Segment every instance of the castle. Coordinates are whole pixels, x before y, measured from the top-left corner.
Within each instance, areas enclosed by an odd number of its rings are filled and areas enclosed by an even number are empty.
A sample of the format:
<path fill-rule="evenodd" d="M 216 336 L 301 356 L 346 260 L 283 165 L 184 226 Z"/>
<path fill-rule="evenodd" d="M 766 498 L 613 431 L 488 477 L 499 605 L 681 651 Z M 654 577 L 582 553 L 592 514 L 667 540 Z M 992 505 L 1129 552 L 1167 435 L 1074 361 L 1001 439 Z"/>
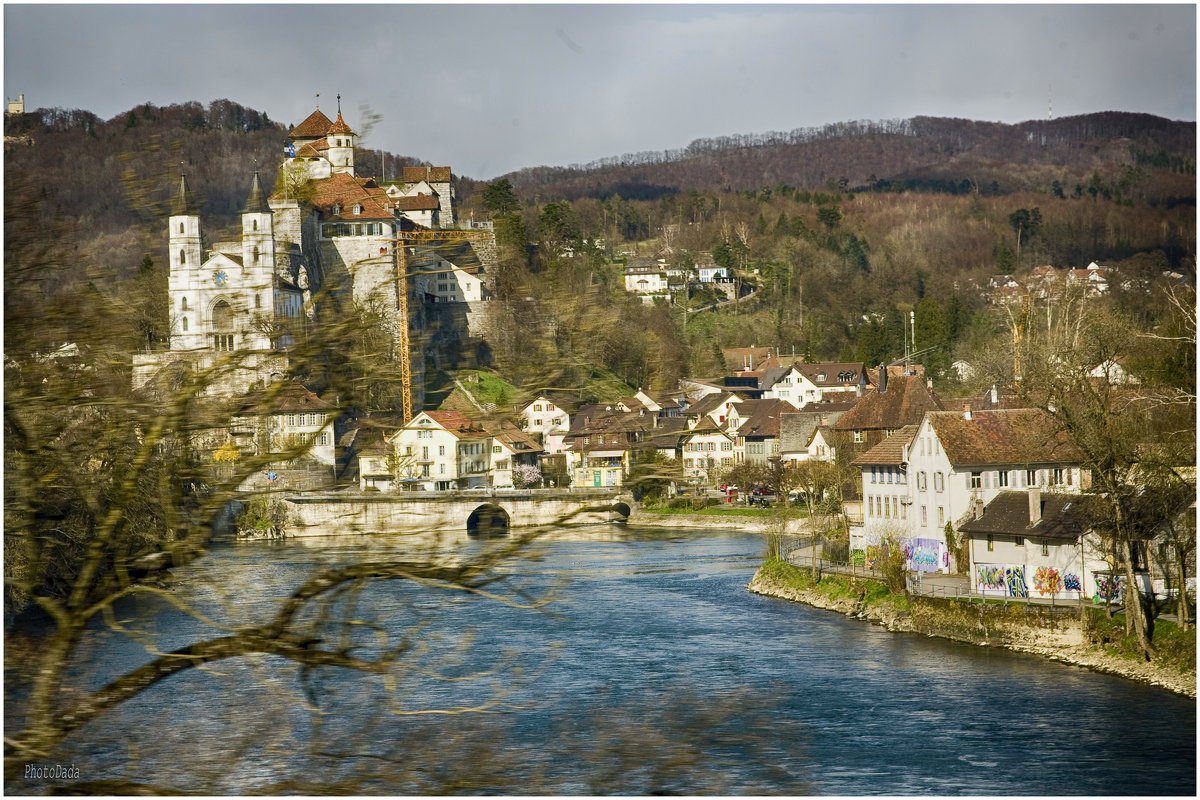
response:
<path fill-rule="evenodd" d="M 339 113 L 332 121 L 318 109 L 289 132 L 276 190 L 267 196 L 256 170 L 241 214 L 241 240 L 206 244 L 200 214 L 185 175 L 180 177 L 168 221 L 170 328 L 169 351 L 139 355 L 134 362 L 134 384 L 145 385 L 164 365 L 181 361 L 203 369 L 237 351 L 240 365 L 212 393 L 243 394 L 282 370 L 296 331 L 321 324 L 321 295 L 378 311 L 397 342 L 402 321 L 400 285 L 409 286 L 408 324 L 418 330 L 423 324 L 422 304 L 486 300 L 485 264 L 475 251 L 468 253 L 466 270 L 424 245 L 408 256 L 407 268 L 418 273 L 404 285 L 398 279 L 403 256 L 397 244 L 404 234 L 436 240 L 438 231 L 455 227 L 455 209 L 450 167 L 406 167 L 398 180 L 383 184 L 355 173 L 355 133 Z"/>

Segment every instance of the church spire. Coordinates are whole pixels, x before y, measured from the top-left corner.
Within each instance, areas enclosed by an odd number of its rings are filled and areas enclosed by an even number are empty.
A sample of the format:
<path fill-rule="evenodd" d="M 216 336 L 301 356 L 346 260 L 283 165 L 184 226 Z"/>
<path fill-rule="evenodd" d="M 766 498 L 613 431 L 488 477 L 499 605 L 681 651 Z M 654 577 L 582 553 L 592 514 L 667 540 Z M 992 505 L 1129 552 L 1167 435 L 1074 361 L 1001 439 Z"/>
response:
<path fill-rule="evenodd" d="M 186 179 L 186 175 L 181 172 L 179 189 L 172 206 L 172 214 L 177 216 L 180 215 L 195 215 L 198 213 L 195 205 L 194 197 L 189 187 Z"/>
<path fill-rule="evenodd" d="M 256 169 L 254 173 L 250 193 L 242 213 L 269 213 L 270 209 L 266 201 L 266 197 L 261 184 L 258 170 Z"/>

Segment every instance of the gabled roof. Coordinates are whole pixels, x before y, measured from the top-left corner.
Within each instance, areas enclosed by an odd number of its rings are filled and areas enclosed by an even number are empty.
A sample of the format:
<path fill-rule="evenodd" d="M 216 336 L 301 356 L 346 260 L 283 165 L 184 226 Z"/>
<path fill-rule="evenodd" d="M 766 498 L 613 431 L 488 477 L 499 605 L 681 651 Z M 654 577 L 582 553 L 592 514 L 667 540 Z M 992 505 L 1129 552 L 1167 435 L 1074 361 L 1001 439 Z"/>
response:
<path fill-rule="evenodd" d="M 893 466 L 905 463 L 905 456 L 920 426 L 916 424 L 912 424 L 903 427 L 873 447 L 851 462 L 852 465 L 889 465 Z"/>
<path fill-rule="evenodd" d="M 821 388 L 832 387 L 845 387 L 856 386 L 866 374 L 862 362 L 806 362 L 769 357 L 762 360 L 760 367 L 765 373 L 764 386 L 771 386 L 793 368 L 812 383 Z"/>
<path fill-rule="evenodd" d="M 1010 409 L 1003 410 L 972 412 L 968 420 L 962 412 L 929 412 L 925 418 L 937 436 L 950 463 L 956 467 L 1043 464 L 1074 464 L 1080 462 L 1082 455 L 1048 413 L 1039 409 Z"/>
<path fill-rule="evenodd" d="M 404 211 L 433 210 L 438 210 L 441 204 L 438 198 L 432 195 L 416 195 L 414 196 L 402 196 L 393 198 L 392 203 L 394 207 Z"/>
<path fill-rule="evenodd" d="M 580 406 L 578 398 L 565 392 L 557 391 L 549 391 L 547 392 L 539 392 L 524 405 L 521 409 L 523 411 L 529 408 L 533 404 L 539 402 L 549 402 L 570 415 L 573 415 Z"/>
<path fill-rule="evenodd" d="M 964 533 L 1012 535 L 1072 541 L 1088 529 L 1088 525 L 1079 496 L 1070 494 L 1040 493 L 1040 521 L 1030 524 L 1030 497 L 1028 492 L 1003 491 L 999 493 L 984 509 L 979 519 L 972 518 L 958 528 Z"/>
<path fill-rule="evenodd" d="M 393 200 L 387 196 L 385 191 L 370 179 L 355 176 L 349 173 L 339 172 L 332 175 L 328 178 L 313 181 L 314 192 L 311 201 L 313 206 L 317 208 L 329 219 L 361 220 L 384 219 L 395 219 L 391 207 Z M 353 215 L 353 207 L 357 204 L 362 206 L 362 213 Z M 339 210 L 336 215 L 333 210 L 336 206 Z"/>
<path fill-rule="evenodd" d="M 328 413 L 337 410 L 337 406 L 322 399 L 297 381 L 291 381 L 281 385 L 277 390 L 257 390 L 249 394 L 243 406 L 243 412 L 277 414 L 281 413 L 312 412 Z"/>
<path fill-rule="evenodd" d="M 715 410 L 725 402 L 743 403 L 747 401 L 741 396 L 727 390 L 706 395 L 682 413 L 688 416 L 704 416 Z"/>
<path fill-rule="evenodd" d="M 778 437 L 780 433 L 780 423 L 782 415 L 791 411 L 793 407 L 785 401 L 777 399 L 748 400 L 738 406 L 739 415 L 745 414 L 747 418 L 738 429 L 737 434 L 744 437 Z"/>
<path fill-rule="evenodd" d="M 406 431 L 418 430 L 420 426 L 414 426 L 413 422 L 423 415 L 432 420 L 457 438 L 474 438 L 487 437 L 489 434 L 463 413 L 455 410 L 434 410 L 420 412 L 404 427 Z"/>
<path fill-rule="evenodd" d="M 449 182 L 452 177 L 451 167 L 447 166 L 438 167 L 432 166 L 405 166 L 402 172 L 402 180 L 407 183 L 415 183 L 423 180 L 429 182 Z"/>
<path fill-rule="evenodd" d="M 810 441 L 814 430 L 824 421 L 831 424 L 837 421 L 853 404 L 837 403 L 809 403 L 797 411 L 785 411 L 780 418 L 780 452 L 797 452 L 806 448 Z"/>
<path fill-rule="evenodd" d="M 290 139 L 305 138 L 319 138 L 325 136 L 333 125 L 332 121 L 318 109 L 311 114 L 302 122 L 291 130 L 288 135 Z"/>
<path fill-rule="evenodd" d="M 876 390 L 864 394 L 851 410 L 846 412 L 833 426 L 838 431 L 872 430 L 896 430 L 906 425 L 919 423 L 928 411 L 941 411 L 944 407 L 942 403 L 927 387 L 924 380 L 918 376 L 898 376 L 889 378 L 885 391 Z"/>

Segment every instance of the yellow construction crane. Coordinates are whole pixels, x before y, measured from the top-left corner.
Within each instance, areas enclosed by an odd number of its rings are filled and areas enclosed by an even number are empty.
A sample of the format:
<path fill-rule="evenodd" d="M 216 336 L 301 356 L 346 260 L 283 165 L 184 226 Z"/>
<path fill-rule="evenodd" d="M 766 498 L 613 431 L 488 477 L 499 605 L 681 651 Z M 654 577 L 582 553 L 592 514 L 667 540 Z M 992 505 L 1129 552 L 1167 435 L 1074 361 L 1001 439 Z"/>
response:
<path fill-rule="evenodd" d="M 398 286 L 400 345 L 400 366 L 402 386 L 402 424 L 406 424 L 413 418 L 412 377 L 410 347 L 407 280 L 408 275 L 406 251 L 409 242 L 430 241 L 454 241 L 490 238 L 494 234 L 490 231 L 467 231 L 455 229 L 441 230 L 398 231 L 395 241 L 398 245 Z"/>

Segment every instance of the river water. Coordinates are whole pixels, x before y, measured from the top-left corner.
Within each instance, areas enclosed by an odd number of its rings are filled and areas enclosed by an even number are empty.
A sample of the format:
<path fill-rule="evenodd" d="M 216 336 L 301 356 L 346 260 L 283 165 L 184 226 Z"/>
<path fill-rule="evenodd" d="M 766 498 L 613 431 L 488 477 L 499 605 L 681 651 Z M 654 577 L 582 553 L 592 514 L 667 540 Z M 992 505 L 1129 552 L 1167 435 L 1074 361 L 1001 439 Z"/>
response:
<path fill-rule="evenodd" d="M 274 657 L 224 663 L 170 678 L 77 735 L 55 759 L 76 765 L 86 779 L 120 778 L 209 793 L 312 791 L 319 785 L 346 792 L 561 794 L 671 791 L 692 794 L 1196 794 L 1196 702 L 1161 690 L 1020 654 L 887 631 L 861 621 L 749 593 L 745 588 L 762 558 L 762 538 L 733 531 L 669 532 L 604 526 L 545 543 L 539 559 L 511 565 L 511 585 L 524 590 L 515 603 L 393 582 L 341 597 L 333 615 L 357 620 L 344 634 L 366 652 L 412 642 L 393 681 L 330 670 L 302 671 Z M 230 545 L 182 571 L 174 595 L 219 622 L 266 616 L 272 599 L 284 596 L 319 565 L 402 555 L 415 546 L 407 540 L 356 538 Z M 89 689 L 146 660 L 148 651 L 165 650 L 220 633 L 155 597 L 127 602 L 117 614 L 139 637 L 100 631 L 75 680 Z M 462 536 L 440 545 L 471 550 L 487 546 Z M 516 607 L 548 591 L 555 601 L 535 609 Z M 457 708 L 475 709 L 449 716 L 422 713 Z"/>

